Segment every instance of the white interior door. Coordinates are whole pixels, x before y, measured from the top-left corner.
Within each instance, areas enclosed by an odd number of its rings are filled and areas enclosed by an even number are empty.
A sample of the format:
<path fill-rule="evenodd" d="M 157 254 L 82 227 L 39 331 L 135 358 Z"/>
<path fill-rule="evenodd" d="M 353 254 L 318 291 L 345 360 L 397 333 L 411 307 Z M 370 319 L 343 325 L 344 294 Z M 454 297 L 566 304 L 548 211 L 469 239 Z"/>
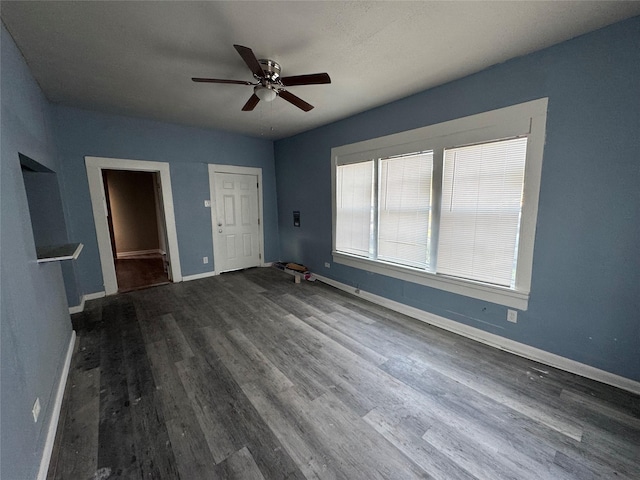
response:
<path fill-rule="evenodd" d="M 215 269 L 217 273 L 258 266 L 261 264 L 260 240 L 259 182 L 258 175 L 236 173 L 214 172 L 212 176 L 215 202 L 212 213 Z"/>

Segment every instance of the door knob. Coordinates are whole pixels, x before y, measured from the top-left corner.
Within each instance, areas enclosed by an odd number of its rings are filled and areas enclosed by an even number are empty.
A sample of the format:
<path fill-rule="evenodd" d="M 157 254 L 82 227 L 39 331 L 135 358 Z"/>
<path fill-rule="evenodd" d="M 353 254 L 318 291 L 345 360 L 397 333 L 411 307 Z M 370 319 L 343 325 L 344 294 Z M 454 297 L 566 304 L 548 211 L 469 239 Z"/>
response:
<path fill-rule="evenodd" d="M 222 233 L 222 229 L 219 229 L 219 233 Z"/>

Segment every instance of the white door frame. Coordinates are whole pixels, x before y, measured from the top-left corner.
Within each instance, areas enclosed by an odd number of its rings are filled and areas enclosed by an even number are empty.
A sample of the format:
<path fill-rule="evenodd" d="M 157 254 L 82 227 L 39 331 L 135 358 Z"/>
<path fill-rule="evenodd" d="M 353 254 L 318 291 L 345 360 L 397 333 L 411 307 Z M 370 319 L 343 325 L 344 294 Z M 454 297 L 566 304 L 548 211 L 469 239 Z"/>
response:
<path fill-rule="evenodd" d="M 221 254 L 215 238 L 215 228 L 217 221 L 216 214 L 217 210 L 214 181 L 214 176 L 219 173 L 254 175 L 257 177 L 258 185 L 257 192 L 259 220 L 258 231 L 258 242 L 260 265 L 265 266 L 264 248 L 263 213 L 263 197 L 262 168 L 256 167 L 246 167 L 230 165 L 208 164 L 210 193 L 212 234 L 214 260 L 214 275 L 219 274 L 218 265 L 215 258 L 220 258 Z"/>
<path fill-rule="evenodd" d="M 182 281 L 177 239 L 170 175 L 169 163 L 162 162 L 146 161 L 85 156 L 85 162 L 99 251 L 102 270 L 105 294 L 109 295 L 117 293 L 117 282 L 107 219 L 107 210 L 102 170 L 119 170 L 159 172 L 162 190 L 162 198 L 165 214 L 166 229 L 168 244 L 168 250 L 173 282 L 178 282 Z"/>

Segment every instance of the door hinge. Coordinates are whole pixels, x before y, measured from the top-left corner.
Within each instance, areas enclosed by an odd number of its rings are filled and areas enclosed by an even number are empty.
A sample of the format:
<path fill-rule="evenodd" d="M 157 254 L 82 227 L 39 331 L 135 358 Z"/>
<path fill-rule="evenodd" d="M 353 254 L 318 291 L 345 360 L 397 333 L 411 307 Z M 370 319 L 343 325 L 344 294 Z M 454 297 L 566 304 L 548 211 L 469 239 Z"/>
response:
<path fill-rule="evenodd" d="M 262 257 L 260 253 L 259 254 L 259 259 L 263 258 Z"/>
<path fill-rule="evenodd" d="M 259 183 L 256 183 L 256 186 L 258 190 L 259 188 Z"/>
<path fill-rule="evenodd" d="M 260 225 L 260 220 L 258 217 L 258 225 Z"/>

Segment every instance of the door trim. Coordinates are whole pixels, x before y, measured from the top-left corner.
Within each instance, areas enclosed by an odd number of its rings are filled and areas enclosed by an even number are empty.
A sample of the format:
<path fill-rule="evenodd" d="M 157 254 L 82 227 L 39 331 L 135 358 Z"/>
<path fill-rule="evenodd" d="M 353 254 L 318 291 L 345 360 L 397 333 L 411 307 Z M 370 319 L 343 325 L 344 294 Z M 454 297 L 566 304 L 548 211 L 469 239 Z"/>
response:
<path fill-rule="evenodd" d="M 182 278 L 179 255 L 170 176 L 170 168 L 168 163 L 162 162 L 147 161 L 86 156 L 85 161 L 96 233 L 106 296 L 117 293 L 117 282 L 109 233 L 106 212 L 106 201 L 104 195 L 104 185 L 102 175 L 102 170 L 120 170 L 158 172 L 162 188 L 162 198 L 164 210 L 170 263 L 172 272 L 172 282 L 181 282 Z"/>
<path fill-rule="evenodd" d="M 260 266 L 265 266 L 264 245 L 264 231 L 263 226 L 264 222 L 263 207 L 263 195 L 262 168 L 256 167 L 246 167 L 231 165 L 208 164 L 211 210 L 210 214 L 211 218 L 211 232 L 213 244 L 213 252 L 214 274 L 219 274 L 220 272 L 217 268 L 216 260 L 218 247 L 216 245 L 214 230 L 216 223 L 216 210 L 215 197 L 214 176 L 217 174 L 232 174 L 255 175 L 258 181 L 257 192 L 259 221 L 258 230 L 258 244 L 260 259 Z"/>

